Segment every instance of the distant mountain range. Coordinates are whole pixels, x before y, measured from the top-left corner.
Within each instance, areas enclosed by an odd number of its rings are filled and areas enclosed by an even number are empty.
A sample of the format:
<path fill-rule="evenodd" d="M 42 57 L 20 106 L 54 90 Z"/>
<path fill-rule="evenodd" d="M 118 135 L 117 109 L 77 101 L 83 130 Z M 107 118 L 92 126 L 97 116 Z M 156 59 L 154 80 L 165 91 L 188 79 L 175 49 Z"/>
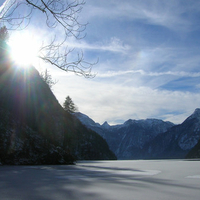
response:
<path fill-rule="evenodd" d="M 161 120 L 157 119 L 135 120 L 130 119 L 123 124 L 111 126 L 106 122 L 101 125 L 95 122 L 87 116 L 81 113 L 75 113 L 75 116 L 88 128 L 96 132 L 100 135 L 106 140 L 108 144 L 110 149 L 114 152 L 118 159 L 148 159 L 171 158 L 195 158 L 200 157 L 200 153 L 199 149 L 200 145 L 200 109 L 197 108 L 192 115 L 185 120 L 182 124 L 176 125 L 170 122 L 165 122 Z"/>

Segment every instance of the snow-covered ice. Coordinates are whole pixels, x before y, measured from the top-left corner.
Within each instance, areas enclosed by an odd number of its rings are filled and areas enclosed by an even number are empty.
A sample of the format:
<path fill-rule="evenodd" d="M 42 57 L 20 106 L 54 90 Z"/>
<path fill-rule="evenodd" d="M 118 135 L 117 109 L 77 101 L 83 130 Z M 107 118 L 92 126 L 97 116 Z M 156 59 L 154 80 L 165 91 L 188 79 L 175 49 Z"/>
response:
<path fill-rule="evenodd" d="M 87 200 L 138 200 L 142 199 L 155 200 L 155 199 L 164 200 L 174 199 L 179 200 L 186 200 L 190 199 L 195 200 L 200 200 L 200 177 L 199 173 L 200 165 L 200 161 L 174 160 L 136 160 L 134 161 L 83 161 L 71 166 L 67 165 L 41 166 L 0 166 L 0 200 L 8 199 L 23 200 L 31 200 L 35 199 L 40 200 Z"/>

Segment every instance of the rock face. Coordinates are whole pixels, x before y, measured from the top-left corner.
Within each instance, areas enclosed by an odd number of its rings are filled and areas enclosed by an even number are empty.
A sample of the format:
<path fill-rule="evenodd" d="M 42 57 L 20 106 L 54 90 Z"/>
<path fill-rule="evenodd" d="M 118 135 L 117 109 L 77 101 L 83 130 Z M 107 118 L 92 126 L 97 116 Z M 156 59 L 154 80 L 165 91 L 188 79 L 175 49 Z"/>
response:
<path fill-rule="evenodd" d="M 10 62 L 8 58 L 0 56 L 0 139 L 0 163 L 5 164 L 61 164 L 72 163 L 76 159 L 116 159 L 115 155 L 110 151 L 106 142 L 103 138 L 93 131 L 88 129 L 82 125 L 80 121 L 69 113 L 65 112 L 58 102 L 46 83 L 41 78 L 35 68 L 31 67 L 25 69 L 14 65 Z"/>
<path fill-rule="evenodd" d="M 107 142 L 111 150 L 114 152 L 118 159 L 148 159 L 171 158 L 195 158 L 200 157 L 200 109 L 196 109 L 192 115 L 186 119 L 183 123 L 179 125 L 175 125 L 169 122 L 165 122 L 161 120 L 156 119 L 136 120 L 129 120 L 121 125 L 111 126 L 106 122 L 102 125 L 99 124 L 90 119 L 86 116 L 80 113 L 76 115 L 80 120 L 84 124 L 89 128 L 95 131 L 104 138 Z"/>
<path fill-rule="evenodd" d="M 146 156 L 148 158 L 185 158 L 188 153 L 196 146 L 200 138 L 200 109 L 196 109 L 193 114 L 186 119 L 182 124 L 174 126 L 168 131 L 159 135 L 150 143 L 145 146 Z"/>

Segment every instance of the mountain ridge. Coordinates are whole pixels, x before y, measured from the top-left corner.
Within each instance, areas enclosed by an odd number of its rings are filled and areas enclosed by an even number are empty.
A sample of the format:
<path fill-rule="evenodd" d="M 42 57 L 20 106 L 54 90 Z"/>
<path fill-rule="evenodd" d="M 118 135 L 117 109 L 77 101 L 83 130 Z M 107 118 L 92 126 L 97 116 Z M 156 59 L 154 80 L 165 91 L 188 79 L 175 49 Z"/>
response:
<path fill-rule="evenodd" d="M 86 118 L 84 114 L 79 113 L 77 114 L 73 114 L 78 117 L 81 122 L 86 126 L 96 132 L 104 138 L 107 142 L 111 150 L 114 152 L 118 159 L 126 159 L 139 158 L 140 156 L 136 154 L 132 155 L 131 151 L 137 152 L 141 150 L 146 142 L 150 141 L 158 134 L 166 131 L 173 126 L 174 126 L 174 124 L 170 122 L 165 122 L 161 120 L 157 119 L 135 120 L 130 119 L 126 121 L 122 124 L 114 125 L 110 125 L 106 122 L 104 122 L 101 126 L 99 123 L 95 123 L 93 120 L 88 117 L 87 116 L 87 120 L 85 120 Z"/>
<path fill-rule="evenodd" d="M 154 143 L 159 145 L 154 145 L 154 149 L 152 144 L 148 145 L 144 148 L 150 148 L 152 153 L 155 155 L 150 157 L 152 158 L 156 157 L 169 158 L 185 158 L 193 148 L 197 145 L 199 140 L 200 140 L 200 110 L 198 107 L 193 113 L 180 124 L 173 127 L 169 131 L 164 134 L 166 135 L 162 134 L 160 137 L 162 138 L 155 138 Z M 155 147 L 159 149 L 159 153 L 156 153 Z M 159 140 L 159 144 L 157 143 Z"/>
<path fill-rule="evenodd" d="M 103 137 L 107 142 L 111 150 L 114 152 L 118 159 L 147 159 L 170 158 L 185 158 L 188 154 L 191 158 L 193 156 L 189 153 L 196 145 L 198 146 L 200 139 L 200 108 L 197 108 L 193 113 L 180 124 L 176 125 L 171 122 L 167 121 L 163 121 L 159 119 L 145 119 L 138 120 L 130 119 L 126 121 L 122 124 L 114 125 L 109 125 L 106 121 L 101 125 L 93 121 L 92 125 L 87 123 L 83 118 L 79 120 L 89 128 L 95 131 Z M 194 153 L 193 157 L 198 156 Z M 79 113 L 80 118 L 81 114 Z M 200 152 L 198 155 L 200 156 Z"/>

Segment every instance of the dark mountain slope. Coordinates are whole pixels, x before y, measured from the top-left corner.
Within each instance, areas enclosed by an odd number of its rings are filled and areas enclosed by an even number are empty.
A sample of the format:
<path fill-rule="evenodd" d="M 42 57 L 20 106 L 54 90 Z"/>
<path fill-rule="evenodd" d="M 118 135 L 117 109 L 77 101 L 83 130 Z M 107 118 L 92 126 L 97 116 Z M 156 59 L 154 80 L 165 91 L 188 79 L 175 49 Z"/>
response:
<path fill-rule="evenodd" d="M 109 149 L 106 141 L 96 133 L 82 125 L 79 120 L 63 110 L 46 83 L 41 78 L 35 68 L 21 68 L 16 66 L 10 62 L 9 58 L 0 56 L 0 159 L 2 163 L 11 164 L 52 164 L 73 162 L 73 158 L 80 159 L 115 159 L 114 155 Z"/>
<path fill-rule="evenodd" d="M 200 109 L 197 108 L 192 115 L 185 120 L 182 124 L 175 125 L 169 122 L 164 122 L 161 120 L 154 119 L 140 120 L 128 120 L 123 124 L 119 125 L 111 126 L 106 122 L 102 125 L 96 123 L 87 116 L 81 113 L 75 113 L 76 117 L 84 124 L 89 128 L 95 131 L 104 138 L 107 142 L 111 150 L 114 152 L 118 159 L 148 159 L 171 158 L 200 158 Z"/>
<path fill-rule="evenodd" d="M 185 157 L 190 150 L 197 144 L 200 138 L 200 109 L 196 109 L 194 113 L 189 117 L 181 124 L 173 127 L 168 131 L 159 135 L 150 143 L 145 146 L 145 152 L 147 152 L 148 153 L 144 156 L 147 158 L 185 158 Z"/>
<path fill-rule="evenodd" d="M 187 159 L 191 159 L 200 158 L 200 139 L 198 142 L 194 147 L 195 148 L 192 148 L 186 156 Z"/>
<path fill-rule="evenodd" d="M 95 131 L 104 138 L 107 142 L 111 150 L 114 152 L 118 159 L 134 159 L 143 158 L 143 148 L 146 143 L 152 141 L 157 135 L 166 131 L 175 125 L 174 124 L 160 120 L 156 119 L 136 120 L 131 120 L 131 119 L 120 125 L 111 126 L 106 122 L 102 125 L 96 123 L 91 119 L 87 116 L 81 113 L 75 113 L 75 116 L 84 124 L 89 128 Z"/>

